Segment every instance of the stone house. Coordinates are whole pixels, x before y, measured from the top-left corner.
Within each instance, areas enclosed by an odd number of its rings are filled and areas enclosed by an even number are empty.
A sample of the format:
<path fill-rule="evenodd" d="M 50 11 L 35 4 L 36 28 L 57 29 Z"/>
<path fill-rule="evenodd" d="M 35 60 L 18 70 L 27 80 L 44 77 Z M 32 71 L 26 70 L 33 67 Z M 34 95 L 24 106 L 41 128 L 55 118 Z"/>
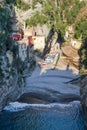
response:
<path fill-rule="evenodd" d="M 32 46 L 33 44 L 33 49 L 36 50 L 40 51 L 41 52 L 42 52 L 45 46 L 45 36 L 29 36 L 28 38 L 28 42 L 29 46 Z"/>

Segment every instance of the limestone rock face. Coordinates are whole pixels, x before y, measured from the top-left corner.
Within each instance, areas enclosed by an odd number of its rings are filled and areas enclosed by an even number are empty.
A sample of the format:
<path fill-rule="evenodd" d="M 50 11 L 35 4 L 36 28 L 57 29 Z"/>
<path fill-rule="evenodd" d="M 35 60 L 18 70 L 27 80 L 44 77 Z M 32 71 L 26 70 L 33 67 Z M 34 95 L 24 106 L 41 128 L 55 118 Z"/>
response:
<path fill-rule="evenodd" d="M 83 107 L 83 110 L 85 114 L 85 123 L 87 128 L 87 76 L 81 80 L 81 90 L 80 88 L 81 95 L 81 100 L 82 98 L 81 102 Z"/>
<path fill-rule="evenodd" d="M 5 4 L 7 3 L 3 1 L 5 0 L 0 0 L 0 38 L 1 36 L 0 41 L 0 110 L 2 110 L 9 102 L 17 100 L 17 99 L 22 93 L 24 89 L 25 83 L 25 77 L 28 73 L 33 66 L 34 68 L 35 63 L 34 54 L 33 56 L 32 51 L 29 50 L 27 38 L 25 37 L 21 37 L 24 38 L 19 41 L 17 39 L 13 40 L 12 35 L 18 31 L 18 24 L 17 26 L 18 21 L 16 16 L 16 12 L 14 7 L 12 5 L 8 4 Z M 26 2 L 31 1 L 32 3 L 32 0 L 23 0 Z"/>
<path fill-rule="evenodd" d="M 79 71 L 79 62 L 80 58 L 78 54 L 78 50 L 75 49 L 71 46 L 64 46 L 63 48 L 62 46 L 62 51 L 63 53 L 66 57 L 65 62 L 69 64 L 67 65 L 77 68 Z M 63 60 L 64 62 L 64 59 Z"/>
<path fill-rule="evenodd" d="M 6 54 L 9 61 L 9 64 L 12 64 L 13 60 L 13 55 L 11 51 L 7 51 L 7 54 Z"/>
<path fill-rule="evenodd" d="M 8 104 L 9 102 L 14 101 L 20 96 L 20 93 L 21 95 L 23 90 L 24 84 L 24 80 L 23 75 L 26 68 L 27 70 L 27 59 L 26 62 L 21 60 L 23 59 L 20 57 L 19 56 L 19 46 L 17 41 L 13 41 L 9 35 L 9 34 L 13 33 L 11 32 L 12 28 L 11 27 L 13 26 L 6 26 L 10 24 L 11 25 L 10 21 L 11 19 L 9 9 L 10 11 L 10 6 L 2 3 L 0 4 L 4 6 L 1 7 L 0 13 L 1 17 L 0 28 L 1 26 L 0 31 L 0 35 L 2 38 L 0 40 L 0 110 L 2 110 L 4 106 Z M 13 16 L 14 18 L 14 13 Z"/>

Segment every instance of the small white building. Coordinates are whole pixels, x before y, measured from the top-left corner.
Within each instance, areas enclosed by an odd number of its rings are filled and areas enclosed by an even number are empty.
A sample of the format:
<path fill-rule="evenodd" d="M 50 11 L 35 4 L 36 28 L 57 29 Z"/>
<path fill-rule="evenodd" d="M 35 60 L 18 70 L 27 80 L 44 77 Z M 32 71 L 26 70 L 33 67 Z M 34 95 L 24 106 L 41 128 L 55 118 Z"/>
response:
<path fill-rule="evenodd" d="M 34 41 L 34 50 L 36 50 L 43 51 L 43 50 L 45 46 L 45 37 L 43 36 L 34 36 L 32 37 Z"/>
<path fill-rule="evenodd" d="M 28 39 L 29 44 L 28 42 L 29 46 L 32 46 L 33 44 L 33 49 L 36 50 L 40 51 L 41 53 L 45 47 L 45 36 L 29 36 Z"/>
<path fill-rule="evenodd" d="M 76 49 L 80 49 L 82 42 L 78 40 L 72 39 L 71 38 L 71 42 L 70 42 L 72 47 Z"/>

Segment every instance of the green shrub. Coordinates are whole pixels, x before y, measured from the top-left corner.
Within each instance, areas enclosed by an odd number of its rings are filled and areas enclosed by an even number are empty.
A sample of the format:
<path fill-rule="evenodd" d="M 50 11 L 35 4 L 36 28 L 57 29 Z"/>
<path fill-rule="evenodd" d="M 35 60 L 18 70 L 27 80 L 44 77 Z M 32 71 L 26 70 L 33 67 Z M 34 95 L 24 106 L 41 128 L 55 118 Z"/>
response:
<path fill-rule="evenodd" d="M 18 8 L 24 11 L 28 10 L 30 7 L 30 3 L 26 3 L 21 0 L 16 0 L 15 4 L 16 4 Z"/>
<path fill-rule="evenodd" d="M 84 18 L 81 19 L 76 23 L 75 28 L 75 36 L 74 34 L 75 38 L 79 39 L 77 38 L 82 37 L 84 40 L 87 36 L 87 20 Z"/>
<path fill-rule="evenodd" d="M 48 22 L 48 18 L 44 15 L 43 15 L 38 12 L 36 12 L 31 18 L 26 20 L 25 22 L 28 27 L 37 26 L 37 24 L 43 25 L 44 24 Z"/>

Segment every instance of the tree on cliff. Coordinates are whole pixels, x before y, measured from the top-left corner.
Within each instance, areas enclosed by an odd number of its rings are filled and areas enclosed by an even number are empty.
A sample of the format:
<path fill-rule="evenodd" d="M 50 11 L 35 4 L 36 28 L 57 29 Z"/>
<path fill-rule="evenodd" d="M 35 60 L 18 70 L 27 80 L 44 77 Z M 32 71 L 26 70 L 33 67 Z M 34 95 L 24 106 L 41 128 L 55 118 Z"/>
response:
<path fill-rule="evenodd" d="M 42 8 L 42 10 L 40 12 L 38 11 L 39 9 L 29 18 L 25 21 L 28 27 L 37 26 L 37 24 L 40 24 L 42 26 L 43 24 L 47 24 L 50 28 L 54 27 L 55 32 L 57 32 L 57 34 L 59 29 L 61 32 L 62 38 L 65 34 L 65 31 L 67 26 L 73 25 L 74 29 L 74 38 L 82 40 L 86 38 L 87 38 L 87 19 L 86 21 L 87 13 L 87 1 L 83 0 L 84 1 L 76 0 L 53 0 L 55 1 L 49 0 L 31 0 L 27 3 L 22 0 L 14 0 L 16 1 L 10 0 L 4 0 L 8 3 L 12 2 L 13 4 L 15 1 L 15 6 L 16 6 L 22 10 L 26 11 L 26 10 L 30 8 L 35 9 L 37 4 L 41 4 Z M 83 50 L 86 49 L 85 47 Z M 82 54 L 83 56 L 83 53 Z"/>

